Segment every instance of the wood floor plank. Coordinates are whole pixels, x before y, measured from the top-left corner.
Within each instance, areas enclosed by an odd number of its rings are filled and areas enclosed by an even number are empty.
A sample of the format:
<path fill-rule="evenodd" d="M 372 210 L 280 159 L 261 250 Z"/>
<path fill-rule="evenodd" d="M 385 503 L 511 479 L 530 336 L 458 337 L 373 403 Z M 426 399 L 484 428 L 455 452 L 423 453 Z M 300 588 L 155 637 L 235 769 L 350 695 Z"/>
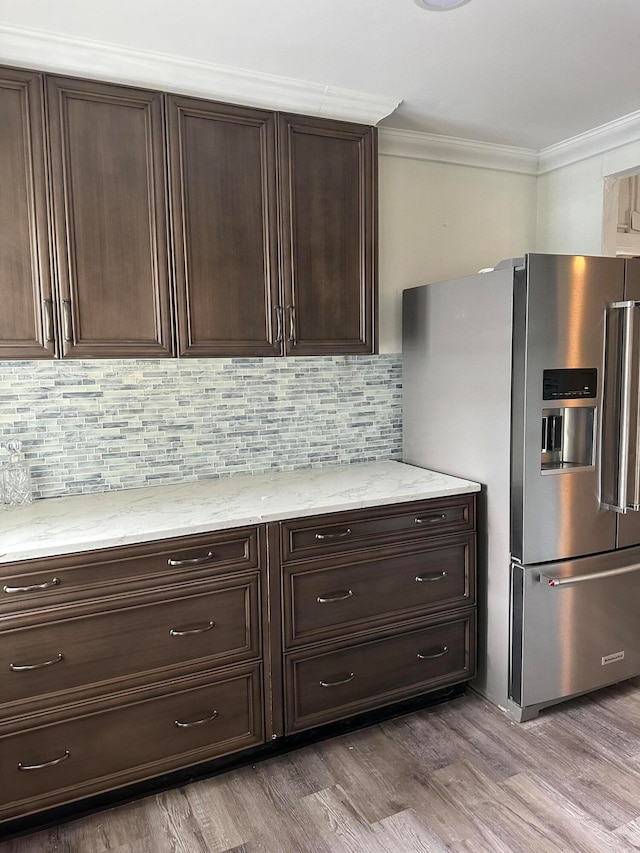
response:
<path fill-rule="evenodd" d="M 612 830 L 638 817 L 640 810 L 640 774 L 628 764 L 624 763 L 623 757 L 607 751 L 606 744 L 596 742 L 587 729 L 578 726 L 567 717 L 557 720 L 552 730 L 539 728 L 532 735 L 532 746 L 543 750 L 548 765 L 547 776 L 554 786 L 569 799 L 580 805 L 583 810 L 595 818 L 607 829 Z"/>
<path fill-rule="evenodd" d="M 436 834 L 421 821 L 412 809 L 407 809 L 383 819 L 372 827 L 375 831 L 381 833 L 381 840 L 385 845 L 385 849 L 402 853 L 447 853 L 448 848 Z"/>
<path fill-rule="evenodd" d="M 385 846 L 368 823 L 350 801 L 349 796 L 340 786 L 336 785 L 305 797 L 301 802 L 297 813 L 312 828 L 312 833 L 329 844 L 328 849 L 346 853 L 356 853 L 363 850 L 371 851 L 371 853 L 387 853 Z"/>
<path fill-rule="evenodd" d="M 374 734 L 371 729 L 357 734 L 365 737 L 344 736 L 330 743 L 320 744 L 315 748 L 324 765 L 333 785 L 339 785 L 348 795 L 353 806 L 365 821 L 373 823 L 396 812 L 401 811 L 406 807 L 404 801 L 398 799 L 394 770 L 391 765 L 398 757 L 389 751 L 388 742 L 374 754 L 361 748 L 362 743 L 372 739 L 384 739 L 384 735 L 379 731 Z M 400 762 L 403 766 L 410 759 L 410 755 L 400 755 Z"/>
<path fill-rule="evenodd" d="M 184 790 L 196 820 L 200 826 L 210 853 L 226 853 L 231 849 L 237 849 L 245 843 L 245 839 L 242 835 L 238 824 L 230 812 L 224 799 L 220 794 L 221 785 L 213 779 L 206 782 L 198 782 L 188 786 Z"/>
<path fill-rule="evenodd" d="M 600 853 L 609 849 L 612 841 L 611 836 L 600 824 L 578 806 L 535 774 L 529 772 L 512 777 L 503 785 L 513 797 L 519 799 L 544 827 L 546 836 L 553 842 L 556 850 L 571 850 L 577 853 Z M 630 853 L 634 849 L 623 842 L 618 853 Z"/>
<path fill-rule="evenodd" d="M 435 771 L 430 782 L 451 804 L 454 811 L 465 815 L 474 828 L 473 834 L 483 837 L 489 848 L 517 853 L 534 850 L 538 853 L 556 853 L 555 843 L 547 837 L 544 825 L 539 824 L 528 808 L 510 796 L 505 789 L 487 777 L 471 762 L 466 760 Z"/>

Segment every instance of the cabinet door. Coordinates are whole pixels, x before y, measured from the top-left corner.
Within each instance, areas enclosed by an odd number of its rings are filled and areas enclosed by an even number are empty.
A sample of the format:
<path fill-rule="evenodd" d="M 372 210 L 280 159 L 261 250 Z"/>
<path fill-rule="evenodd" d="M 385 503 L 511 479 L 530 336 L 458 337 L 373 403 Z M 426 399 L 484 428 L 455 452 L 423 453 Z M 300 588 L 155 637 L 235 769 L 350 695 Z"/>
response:
<path fill-rule="evenodd" d="M 54 353 L 54 330 L 51 291 L 43 128 L 43 82 L 40 74 L 9 69 L 0 69 L 0 172 L 2 179 L 0 194 L 0 296 L 3 304 L 0 313 L 0 357 L 21 358 L 51 357 Z"/>
<path fill-rule="evenodd" d="M 79 357 L 106 356 L 168 356 L 172 354 L 166 223 L 166 205 L 162 94 L 101 83 L 52 77 L 48 79 L 48 108 L 50 124 L 54 218 L 59 279 L 63 355 Z"/>
<path fill-rule="evenodd" d="M 370 353 L 375 350 L 375 304 L 377 202 L 375 129 L 359 125 L 291 115 L 280 115 L 279 120 L 283 258 L 286 320 L 285 331 L 287 352 L 293 354 Z"/>
<path fill-rule="evenodd" d="M 280 355 L 282 350 L 282 309 L 278 302 L 278 271 L 275 170 L 275 118 L 273 113 L 169 95 L 167 101 L 172 224 L 173 228 L 179 351 L 181 355 Z"/>

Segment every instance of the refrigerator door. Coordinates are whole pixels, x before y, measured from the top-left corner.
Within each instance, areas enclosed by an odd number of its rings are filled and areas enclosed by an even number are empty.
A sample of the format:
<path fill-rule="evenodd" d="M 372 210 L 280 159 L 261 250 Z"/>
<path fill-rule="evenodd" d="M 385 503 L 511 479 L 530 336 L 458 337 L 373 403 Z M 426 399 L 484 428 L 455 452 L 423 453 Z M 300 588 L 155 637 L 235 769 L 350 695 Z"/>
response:
<path fill-rule="evenodd" d="M 629 450 L 626 462 L 627 472 L 627 481 L 626 498 L 628 507 L 640 505 L 640 323 L 640 259 L 628 259 L 626 263 L 625 288 L 624 300 L 639 303 L 634 306 L 631 326 L 632 344 L 631 348 L 630 393 L 627 403 L 629 427 Z M 640 544 L 640 511 L 628 508 L 626 513 L 618 515 L 618 525 L 617 544 L 619 548 Z"/>
<path fill-rule="evenodd" d="M 624 259 L 530 254 L 526 260 L 526 281 L 515 278 L 512 469 L 512 556 L 522 564 L 534 564 L 608 551 L 615 548 L 617 514 L 601 505 L 600 466 L 602 449 L 600 439 L 604 375 L 605 319 L 608 305 L 623 300 L 625 265 Z"/>
<path fill-rule="evenodd" d="M 609 554 L 541 566 L 513 566 L 512 595 L 513 618 L 510 690 L 512 699 L 524 710 L 523 719 L 535 716 L 530 712 L 569 697 L 629 678 L 640 674 L 640 547 Z"/>

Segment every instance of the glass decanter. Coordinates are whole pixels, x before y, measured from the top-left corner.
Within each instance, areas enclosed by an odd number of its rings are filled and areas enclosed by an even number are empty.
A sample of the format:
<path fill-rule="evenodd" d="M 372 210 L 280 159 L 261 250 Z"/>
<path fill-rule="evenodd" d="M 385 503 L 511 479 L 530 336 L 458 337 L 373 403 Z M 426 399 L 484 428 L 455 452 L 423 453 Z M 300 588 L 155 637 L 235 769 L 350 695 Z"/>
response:
<path fill-rule="evenodd" d="M 32 489 L 30 468 L 22 453 L 22 442 L 16 439 L 6 442 L 5 447 L 9 454 L 1 470 L 2 482 L 2 493 L 5 505 L 12 506 L 20 506 L 32 503 Z"/>

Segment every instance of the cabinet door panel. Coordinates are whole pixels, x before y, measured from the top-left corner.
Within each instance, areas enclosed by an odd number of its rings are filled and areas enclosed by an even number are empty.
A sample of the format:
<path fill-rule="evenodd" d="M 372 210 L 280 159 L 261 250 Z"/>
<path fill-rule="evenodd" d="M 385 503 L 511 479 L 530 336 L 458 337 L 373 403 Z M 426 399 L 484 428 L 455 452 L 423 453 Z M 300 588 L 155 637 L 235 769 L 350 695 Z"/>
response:
<path fill-rule="evenodd" d="M 61 296 L 60 316 L 64 356 L 171 356 L 171 331 L 166 234 L 166 198 L 164 186 L 163 119 L 162 94 L 105 84 L 49 77 L 48 88 L 54 198 L 54 214 Z"/>
<path fill-rule="evenodd" d="M 375 160 L 375 128 L 296 116 L 280 116 L 279 131 L 283 221 L 283 267 L 287 314 L 286 321 L 287 352 L 294 354 L 369 353 L 375 349 L 374 314 L 376 261 L 375 254 L 376 205 Z"/>
<path fill-rule="evenodd" d="M 354 643 L 326 651 L 322 647 L 293 653 L 285 658 L 287 734 L 343 718 L 370 708 L 380 707 L 407 697 L 471 679 L 475 674 L 475 613 L 469 612 L 416 630 L 359 643 Z"/>
<path fill-rule="evenodd" d="M 43 608 L 80 601 L 90 595 L 95 596 L 114 589 L 118 592 L 136 589 L 153 589 L 160 585 L 206 578 L 213 579 L 225 573 L 261 568 L 263 558 L 259 528 L 238 529 L 195 535 L 140 544 L 73 553 L 64 556 L 39 558 L 15 563 L 0 563 L 0 619 L 17 611 L 22 613 Z"/>
<path fill-rule="evenodd" d="M 177 307 L 180 355 L 280 355 L 281 347 L 277 332 L 281 318 L 277 317 L 278 289 L 275 171 L 275 119 L 272 113 L 184 98 L 167 97 Z"/>
<path fill-rule="evenodd" d="M 3 176 L 0 194 L 0 295 L 3 301 L 0 316 L 0 357 L 37 358 L 54 356 L 54 331 L 51 291 L 43 127 L 43 106 L 42 75 L 3 68 L 0 72 L 0 172 Z"/>
<path fill-rule="evenodd" d="M 7 734 L 0 730 L 0 759 L 3 769 L 3 784 L 0 790 L 0 818 L 22 817 L 39 809 L 69 802 L 87 795 L 110 790 L 120 785 L 150 778 L 172 770 L 259 745 L 264 742 L 264 723 L 261 705 L 262 691 L 261 666 L 210 672 L 204 675 L 167 682 L 151 688 L 69 708 L 43 719 L 33 728 L 25 727 Z M 25 723 L 18 720 L 13 729 Z"/>
<path fill-rule="evenodd" d="M 304 518 L 297 518 L 281 522 L 281 545 L 283 562 L 312 559 L 317 557 L 343 554 L 388 544 L 402 547 L 408 543 L 475 529 L 475 496 L 471 494 L 380 507 L 357 511 L 348 511 Z"/>
<path fill-rule="evenodd" d="M 16 617 L 21 626 L 11 631 L 9 618 L 5 619 L 0 638 L 0 671 L 4 677 L 0 705 L 26 702 L 40 696 L 40 707 L 50 704 L 47 695 L 59 704 L 61 696 L 110 680 L 132 678 L 140 674 L 185 667 L 202 659 L 218 666 L 260 657 L 259 576 L 252 574 L 206 584 L 191 585 L 191 595 L 181 595 L 183 585 L 161 589 L 150 594 L 117 597 L 90 605 L 63 608 L 44 614 L 39 614 L 26 626 L 24 618 Z"/>
<path fill-rule="evenodd" d="M 313 562 L 283 569 L 285 643 L 288 648 L 333 637 L 342 637 L 364 630 L 444 611 L 466 608 L 475 603 L 475 534 L 435 540 L 421 550 L 372 555 L 367 560 L 354 562 L 342 561 L 330 566 Z"/>

